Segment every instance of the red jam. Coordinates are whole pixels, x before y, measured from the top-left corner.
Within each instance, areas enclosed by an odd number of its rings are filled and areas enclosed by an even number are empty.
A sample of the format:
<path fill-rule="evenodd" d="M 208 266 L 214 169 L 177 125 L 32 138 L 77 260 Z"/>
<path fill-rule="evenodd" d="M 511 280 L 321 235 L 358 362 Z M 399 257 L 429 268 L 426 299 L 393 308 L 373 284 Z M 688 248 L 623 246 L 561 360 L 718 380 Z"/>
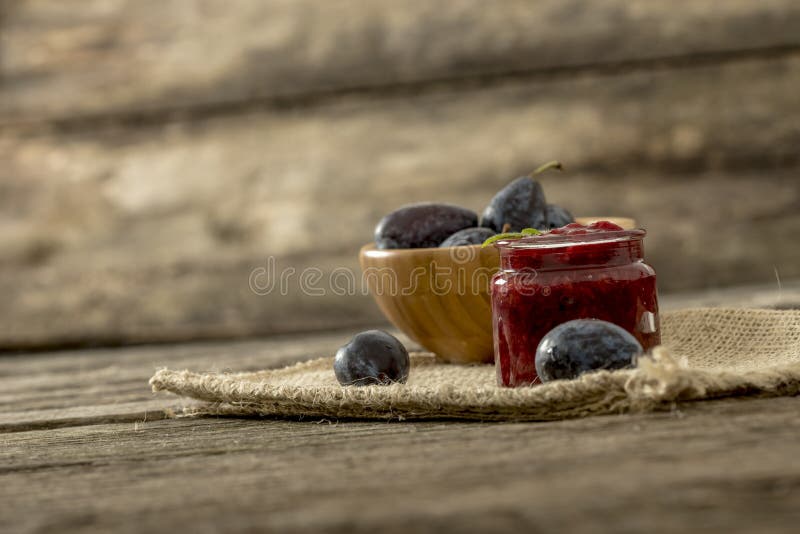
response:
<path fill-rule="evenodd" d="M 501 270 L 492 278 L 492 300 L 495 362 L 499 385 L 512 387 L 532 385 L 539 382 L 535 367 L 535 353 L 541 338 L 557 325 L 577 318 L 596 318 L 614 323 L 630 332 L 646 350 L 660 343 L 660 336 L 655 271 L 643 261 L 643 244 L 644 230 L 625 230 L 612 223 L 603 221 L 586 226 L 576 223 L 536 236 L 498 242 Z"/>

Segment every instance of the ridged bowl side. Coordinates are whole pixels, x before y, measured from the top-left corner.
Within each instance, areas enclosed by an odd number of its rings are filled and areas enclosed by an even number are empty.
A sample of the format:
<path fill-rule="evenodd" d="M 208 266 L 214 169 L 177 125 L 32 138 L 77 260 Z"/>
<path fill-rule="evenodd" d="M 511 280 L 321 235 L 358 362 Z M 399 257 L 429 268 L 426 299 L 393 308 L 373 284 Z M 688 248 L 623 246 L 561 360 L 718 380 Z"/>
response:
<path fill-rule="evenodd" d="M 370 292 L 385 316 L 397 327 L 418 343 L 447 361 L 460 363 L 491 362 L 493 357 L 492 338 L 491 306 L 488 288 L 491 277 L 499 265 L 498 253 L 494 247 L 482 248 L 478 245 L 466 247 L 390 250 L 376 250 L 373 243 L 361 248 L 360 263 Z"/>

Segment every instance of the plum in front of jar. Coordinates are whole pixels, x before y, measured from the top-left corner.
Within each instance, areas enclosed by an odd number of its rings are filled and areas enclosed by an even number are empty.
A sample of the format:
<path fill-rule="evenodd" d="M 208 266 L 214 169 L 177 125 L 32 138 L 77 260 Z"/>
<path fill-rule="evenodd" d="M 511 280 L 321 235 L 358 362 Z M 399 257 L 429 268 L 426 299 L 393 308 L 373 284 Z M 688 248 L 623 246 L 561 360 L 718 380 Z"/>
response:
<path fill-rule="evenodd" d="M 535 363 L 537 375 L 544 382 L 561 379 L 573 379 L 584 373 L 603 369 L 612 370 L 633 367 L 637 356 L 643 352 L 642 346 L 628 331 L 610 322 L 594 319 L 576 319 L 564 323 L 554 328 L 542 338 L 536 350 Z"/>

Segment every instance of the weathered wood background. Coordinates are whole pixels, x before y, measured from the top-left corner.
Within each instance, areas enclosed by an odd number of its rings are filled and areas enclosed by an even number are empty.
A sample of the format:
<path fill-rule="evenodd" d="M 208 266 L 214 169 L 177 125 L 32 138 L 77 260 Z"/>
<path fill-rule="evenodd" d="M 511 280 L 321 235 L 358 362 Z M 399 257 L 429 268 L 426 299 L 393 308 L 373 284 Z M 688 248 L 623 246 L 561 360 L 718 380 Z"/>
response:
<path fill-rule="evenodd" d="M 338 266 L 357 270 L 356 253 L 382 214 L 404 203 L 427 199 L 447 200 L 478 209 L 509 179 L 548 159 L 561 158 L 569 173 L 543 178 L 549 197 L 581 215 L 612 214 L 637 217 L 650 231 L 647 256 L 659 271 L 661 292 L 800 278 L 800 3 L 789 0 L 496 1 L 460 0 L 240 0 L 229 2 L 190 0 L 0 0 L 0 348 L 93 342 L 106 343 L 274 333 L 376 322 L 379 314 L 366 295 L 304 296 L 295 277 L 286 294 L 256 295 L 249 287 L 250 274 L 274 257 L 277 269 L 319 267 L 325 277 Z"/>

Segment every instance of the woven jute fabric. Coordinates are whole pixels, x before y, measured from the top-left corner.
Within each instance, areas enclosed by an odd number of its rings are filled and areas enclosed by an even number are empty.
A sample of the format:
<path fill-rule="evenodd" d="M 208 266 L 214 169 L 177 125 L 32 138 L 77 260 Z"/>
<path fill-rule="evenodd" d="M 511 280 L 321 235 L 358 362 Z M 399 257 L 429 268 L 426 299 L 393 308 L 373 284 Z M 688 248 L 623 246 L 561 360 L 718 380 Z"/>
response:
<path fill-rule="evenodd" d="M 193 413 L 326 418 L 389 419 L 453 418 L 457 419 L 542 421 L 594 415 L 669 409 L 677 403 L 734 396 L 787 396 L 800 394 L 800 311 L 713 308 L 676 311 L 662 314 L 662 345 L 653 350 L 650 357 L 640 359 L 637 369 L 588 373 L 579 378 L 515 389 L 498 387 L 493 365 L 467 366 L 441 363 L 430 353 L 412 353 L 408 383 L 387 386 L 343 387 L 336 382 L 332 368 L 333 357 L 311 360 L 281 369 L 247 373 L 201 374 L 188 371 L 159 370 L 149 381 L 154 391 L 166 391 L 206 402 Z"/>

